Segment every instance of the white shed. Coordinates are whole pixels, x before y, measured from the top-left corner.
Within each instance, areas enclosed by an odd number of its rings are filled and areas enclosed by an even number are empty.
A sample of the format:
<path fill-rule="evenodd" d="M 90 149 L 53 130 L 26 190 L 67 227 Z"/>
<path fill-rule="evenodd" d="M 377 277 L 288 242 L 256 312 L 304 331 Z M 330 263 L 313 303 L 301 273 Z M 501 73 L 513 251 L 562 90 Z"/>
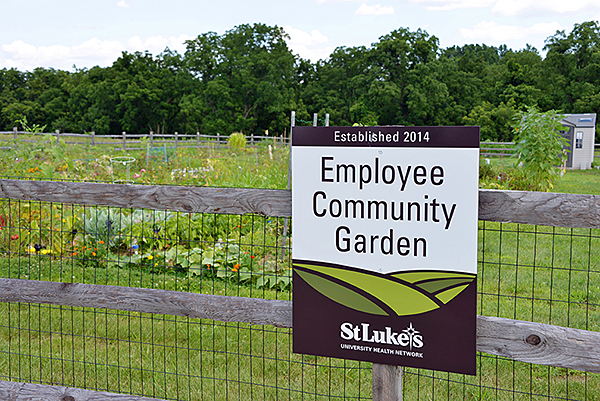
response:
<path fill-rule="evenodd" d="M 565 129 L 561 134 L 566 138 L 568 142 L 565 148 L 568 152 L 567 157 L 566 167 L 574 169 L 586 169 L 591 168 L 591 165 L 594 160 L 595 131 L 596 121 L 596 113 L 588 113 L 584 114 L 566 114 L 564 119 L 561 122 Z"/>

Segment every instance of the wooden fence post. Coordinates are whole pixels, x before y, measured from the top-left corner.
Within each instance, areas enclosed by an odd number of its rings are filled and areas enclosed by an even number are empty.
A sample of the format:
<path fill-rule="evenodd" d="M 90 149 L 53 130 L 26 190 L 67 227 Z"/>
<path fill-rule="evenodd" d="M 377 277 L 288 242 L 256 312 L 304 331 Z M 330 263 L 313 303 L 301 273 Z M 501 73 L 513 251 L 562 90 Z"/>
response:
<path fill-rule="evenodd" d="M 373 401 L 402 401 L 402 390 L 403 372 L 402 367 L 398 366 L 388 365 L 373 363 L 372 367 L 373 385 Z"/>
<path fill-rule="evenodd" d="M 178 144 L 178 133 L 176 130 L 174 134 L 175 142 L 175 150 L 177 150 Z"/>
<path fill-rule="evenodd" d="M 217 148 L 221 147 L 220 146 L 220 135 L 221 134 L 217 133 Z"/>
<path fill-rule="evenodd" d="M 124 131 L 123 130 L 122 134 L 123 150 L 126 151 L 126 132 Z"/>
<path fill-rule="evenodd" d="M 254 146 L 254 137 L 253 132 L 250 136 L 250 142 L 251 146 Z"/>
<path fill-rule="evenodd" d="M 153 144 L 154 138 L 154 134 L 152 130 L 150 132 L 150 146 L 153 147 L 154 147 L 154 142 Z"/>
<path fill-rule="evenodd" d="M 196 134 L 197 149 L 199 150 L 200 148 L 200 134 L 198 131 Z"/>
<path fill-rule="evenodd" d="M 13 127 L 13 139 L 16 140 L 17 138 L 17 127 Z"/>
<path fill-rule="evenodd" d="M 55 130 L 56 140 L 57 145 L 60 144 L 59 137 L 60 139 L 60 132 L 57 128 L 57 130 Z"/>
<path fill-rule="evenodd" d="M 95 131 L 92 131 L 91 134 L 91 145 L 93 145 L 94 147 L 95 143 Z"/>

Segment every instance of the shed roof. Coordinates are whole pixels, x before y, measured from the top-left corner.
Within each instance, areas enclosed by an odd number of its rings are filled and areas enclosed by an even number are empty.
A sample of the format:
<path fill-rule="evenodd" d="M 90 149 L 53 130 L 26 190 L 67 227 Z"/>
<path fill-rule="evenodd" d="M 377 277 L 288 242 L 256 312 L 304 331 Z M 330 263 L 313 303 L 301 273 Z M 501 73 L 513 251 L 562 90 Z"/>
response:
<path fill-rule="evenodd" d="M 583 114 L 566 114 L 564 119 L 561 122 L 565 125 L 573 127 L 595 127 L 596 123 L 596 113 L 585 113 Z"/>

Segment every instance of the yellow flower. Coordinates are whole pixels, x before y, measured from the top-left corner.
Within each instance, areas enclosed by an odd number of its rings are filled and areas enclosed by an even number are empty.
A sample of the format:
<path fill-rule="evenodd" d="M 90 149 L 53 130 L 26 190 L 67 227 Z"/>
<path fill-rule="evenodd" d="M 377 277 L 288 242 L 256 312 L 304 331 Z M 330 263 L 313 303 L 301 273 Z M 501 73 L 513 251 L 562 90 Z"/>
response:
<path fill-rule="evenodd" d="M 150 254 L 148 257 L 149 260 L 152 260 L 153 258 L 152 254 L 151 256 Z"/>

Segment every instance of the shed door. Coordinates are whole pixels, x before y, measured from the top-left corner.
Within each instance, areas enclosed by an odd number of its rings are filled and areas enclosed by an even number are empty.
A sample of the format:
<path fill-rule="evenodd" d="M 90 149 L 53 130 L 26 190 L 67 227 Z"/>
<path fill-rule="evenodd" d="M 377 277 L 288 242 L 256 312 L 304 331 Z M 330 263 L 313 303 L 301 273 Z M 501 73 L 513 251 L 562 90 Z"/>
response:
<path fill-rule="evenodd" d="M 566 166 L 567 168 L 571 168 L 573 163 L 573 128 L 572 128 L 567 131 L 560 131 L 561 136 L 567 140 L 567 144 L 563 148 L 567 150 L 567 161 Z"/>

